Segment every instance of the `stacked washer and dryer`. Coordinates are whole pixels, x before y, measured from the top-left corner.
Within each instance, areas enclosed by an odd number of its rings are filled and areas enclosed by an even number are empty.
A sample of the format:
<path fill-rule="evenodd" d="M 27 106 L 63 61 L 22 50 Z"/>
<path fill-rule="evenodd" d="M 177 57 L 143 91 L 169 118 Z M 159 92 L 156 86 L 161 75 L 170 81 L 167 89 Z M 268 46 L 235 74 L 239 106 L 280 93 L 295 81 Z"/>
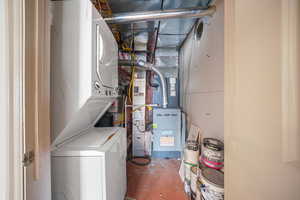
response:
<path fill-rule="evenodd" d="M 94 126 L 112 104 L 118 95 L 118 49 L 117 44 L 109 28 L 93 5 L 89 0 L 71 0 L 67 1 L 51 1 L 52 14 L 51 39 L 51 122 L 52 144 L 51 164 L 52 170 L 52 200 L 123 200 L 126 192 L 126 158 L 127 146 L 125 129 L 120 127 L 95 128 Z"/>

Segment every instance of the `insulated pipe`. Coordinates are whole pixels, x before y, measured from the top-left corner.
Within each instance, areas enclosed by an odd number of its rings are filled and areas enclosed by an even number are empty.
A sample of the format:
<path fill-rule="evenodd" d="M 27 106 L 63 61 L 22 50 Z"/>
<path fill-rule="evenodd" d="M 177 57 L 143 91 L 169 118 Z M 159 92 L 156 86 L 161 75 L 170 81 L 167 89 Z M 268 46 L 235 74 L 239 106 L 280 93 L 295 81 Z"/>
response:
<path fill-rule="evenodd" d="M 114 14 L 112 17 L 104 18 L 105 21 L 110 24 L 114 24 L 129 23 L 143 21 L 151 21 L 163 19 L 178 18 L 198 18 L 206 16 L 210 16 L 214 14 L 216 10 L 216 6 L 209 6 L 208 8 L 204 9 L 203 7 L 183 8 L 178 9 L 160 10 L 153 11 L 133 12 L 129 12 L 117 14 Z"/>
<path fill-rule="evenodd" d="M 153 64 L 144 62 L 144 61 L 141 60 L 136 63 L 134 63 L 134 65 L 137 69 L 146 70 L 150 70 L 156 73 L 159 77 L 161 82 L 163 99 L 163 105 L 162 103 L 163 108 L 167 108 L 168 103 L 167 92 L 166 83 L 165 79 L 163 75 L 158 69 L 159 68 L 154 67 Z M 130 66 L 132 65 L 131 61 L 123 60 L 119 60 L 119 65 L 124 66 Z"/>

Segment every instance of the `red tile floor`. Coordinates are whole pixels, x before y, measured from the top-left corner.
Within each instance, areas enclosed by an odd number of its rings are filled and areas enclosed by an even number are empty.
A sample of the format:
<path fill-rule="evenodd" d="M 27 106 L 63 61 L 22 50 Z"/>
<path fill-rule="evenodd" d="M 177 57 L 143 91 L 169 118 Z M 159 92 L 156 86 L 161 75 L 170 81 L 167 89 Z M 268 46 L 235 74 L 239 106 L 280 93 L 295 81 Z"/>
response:
<path fill-rule="evenodd" d="M 128 184 L 127 197 L 128 199 L 143 200 L 186 200 L 188 199 L 184 192 L 183 184 L 181 181 L 178 173 L 180 165 L 180 161 L 175 159 L 154 159 L 149 165 L 145 166 L 138 166 L 134 164 L 129 161 L 127 163 L 127 174 Z"/>

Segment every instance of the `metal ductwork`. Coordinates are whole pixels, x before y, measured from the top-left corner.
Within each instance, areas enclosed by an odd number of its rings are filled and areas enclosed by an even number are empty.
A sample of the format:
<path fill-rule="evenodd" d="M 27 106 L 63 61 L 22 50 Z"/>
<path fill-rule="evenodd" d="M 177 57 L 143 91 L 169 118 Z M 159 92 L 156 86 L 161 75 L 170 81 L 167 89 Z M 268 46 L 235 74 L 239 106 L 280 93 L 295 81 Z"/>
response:
<path fill-rule="evenodd" d="M 132 66 L 132 63 L 137 69 L 144 70 L 150 70 L 154 72 L 159 76 L 161 83 L 162 88 L 163 104 L 163 108 L 167 108 L 168 103 L 167 92 L 167 88 L 165 79 L 163 75 L 158 69 L 159 68 L 154 67 L 154 65 L 150 63 L 147 63 L 141 60 L 137 62 L 133 63 L 132 62 L 128 60 L 120 60 L 118 61 L 120 66 Z"/>
<path fill-rule="evenodd" d="M 198 18 L 206 16 L 210 16 L 214 14 L 216 10 L 216 6 L 211 6 L 206 9 L 201 8 L 203 7 L 185 8 L 176 9 L 164 10 L 154 11 L 132 12 L 116 14 L 115 13 L 112 17 L 106 18 L 105 17 L 105 21 L 110 24 L 114 24 L 129 23 L 144 21 L 151 21 L 164 19 L 179 18 Z"/>

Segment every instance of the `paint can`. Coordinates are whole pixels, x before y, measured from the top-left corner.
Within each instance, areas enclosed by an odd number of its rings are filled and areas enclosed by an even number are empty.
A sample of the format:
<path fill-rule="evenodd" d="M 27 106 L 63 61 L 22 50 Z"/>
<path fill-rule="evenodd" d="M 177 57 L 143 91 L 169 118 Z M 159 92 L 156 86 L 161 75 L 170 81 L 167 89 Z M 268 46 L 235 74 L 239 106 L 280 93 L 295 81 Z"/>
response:
<path fill-rule="evenodd" d="M 199 179 L 197 179 L 196 186 L 197 186 L 196 191 L 196 200 L 201 200 L 201 183 Z"/>
<path fill-rule="evenodd" d="M 185 148 L 184 151 L 184 157 L 185 163 L 188 163 L 192 165 L 198 165 L 199 150 L 198 152 L 198 150 L 196 151 Z"/>
<path fill-rule="evenodd" d="M 196 190 L 197 186 L 196 185 L 198 177 L 198 167 L 196 166 L 192 166 L 191 169 L 191 176 L 190 174 L 191 178 L 191 185 L 190 183 L 191 187 L 191 189 L 192 195 L 193 193 L 196 194 Z"/>
<path fill-rule="evenodd" d="M 224 167 L 219 170 L 224 173 Z"/>
<path fill-rule="evenodd" d="M 201 170 L 205 168 L 206 168 L 206 166 L 200 162 L 198 164 L 198 169 L 199 167 L 198 171 L 198 175 L 199 175 Z"/>
<path fill-rule="evenodd" d="M 199 145 L 198 141 L 192 140 L 187 140 L 186 143 L 186 148 L 190 150 L 197 151 L 199 150 Z"/>
<path fill-rule="evenodd" d="M 191 191 L 191 200 L 196 200 L 196 193 L 195 193 Z"/>
<path fill-rule="evenodd" d="M 224 174 L 221 172 L 220 171 L 209 168 L 205 168 L 207 169 L 203 169 L 200 174 L 201 190 L 201 200 L 224 200 Z"/>
<path fill-rule="evenodd" d="M 185 180 L 184 185 L 184 189 L 186 194 L 190 195 L 191 194 L 190 183 L 189 182 Z"/>
<path fill-rule="evenodd" d="M 184 163 L 184 167 L 185 171 L 184 169 L 185 173 L 185 183 L 186 181 L 189 185 L 190 184 L 191 178 L 191 169 L 192 165 L 188 163 Z"/>
<path fill-rule="evenodd" d="M 190 183 L 191 175 L 191 168 L 192 166 L 196 166 L 198 165 L 198 161 L 199 151 L 190 150 L 186 148 L 184 150 L 184 157 L 185 173 L 185 180 L 189 181 Z"/>
<path fill-rule="evenodd" d="M 223 168 L 224 164 L 224 145 L 222 141 L 212 138 L 204 138 L 203 140 L 202 149 L 202 153 L 200 157 L 200 162 L 204 164 L 206 166 L 215 169 L 219 169 Z"/>

